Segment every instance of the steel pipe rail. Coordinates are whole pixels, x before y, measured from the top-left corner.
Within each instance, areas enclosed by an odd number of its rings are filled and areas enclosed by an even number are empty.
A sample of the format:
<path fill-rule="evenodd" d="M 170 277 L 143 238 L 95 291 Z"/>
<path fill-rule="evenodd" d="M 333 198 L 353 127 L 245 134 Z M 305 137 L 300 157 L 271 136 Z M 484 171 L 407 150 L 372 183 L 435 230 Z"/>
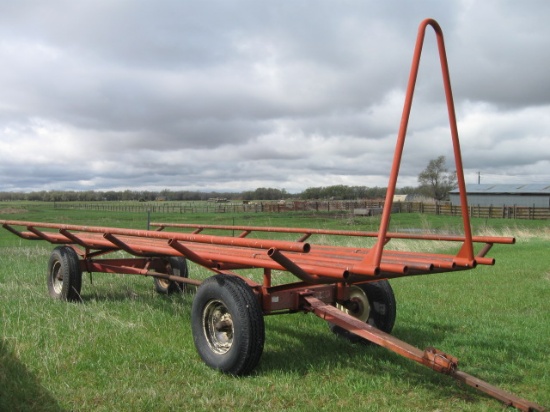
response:
<path fill-rule="evenodd" d="M 309 237 L 313 235 L 327 235 L 357 237 L 370 237 L 374 238 L 378 237 L 379 232 L 367 231 L 345 230 L 338 230 L 307 228 L 285 227 L 251 226 L 241 225 L 219 225 L 197 224 L 167 223 L 165 222 L 151 222 L 150 225 L 158 228 L 157 231 L 161 231 L 166 228 L 189 229 L 195 229 L 194 233 L 199 233 L 205 230 L 214 230 L 243 231 L 238 237 L 244 237 L 253 232 L 278 233 L 294 233 Z M 465 241 L 465 237 L 458 235 L 433 234 L 429 233 L 419 234 L 394 232 L 386 232 L 386 239 L 400 239 L 419 240 L 438 241 L 461 242 Z M 485 236 L 472 236 L 472 242 L 477 243 L 504 244 L 515 244 L 515 237 Z"/>
<path fill-rule="evenodd" d="M 106 235 L 118 235 L 137 238 L 175 240 L 209 244 L 213 244 L 269 250 L 272 246 L 285 251 L 308 252 L 310 247 L 308 243 L 259 239 L 247 239 L 223 236 L 177 233 L 173 233 L 145 230 L 128 229 L 94 226 L 85 226 L 9 220 L 0 220 L 0 224 L 6 229 L 15 234 L 21 237 L 29 240 L 38 239 L 49 241 L 50 238 L 52 243 L 72 243 L 72 240 L 61 234 L 53 232 L 44 232 L 37 230 L 37 228 L 48 229 L 52 229 L 60 231 L 73 231 L 78 236 L 84 233 Z M 14 227 L 26 227 L 29 232 L 18 231 Z"/>

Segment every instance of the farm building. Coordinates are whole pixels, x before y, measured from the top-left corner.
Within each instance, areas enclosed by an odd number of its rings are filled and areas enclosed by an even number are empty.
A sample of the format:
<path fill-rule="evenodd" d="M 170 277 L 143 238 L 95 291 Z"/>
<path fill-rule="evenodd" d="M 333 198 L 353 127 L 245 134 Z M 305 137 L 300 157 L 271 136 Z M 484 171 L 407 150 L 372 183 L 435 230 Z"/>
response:
<path fill-rule="evenodd" d="M 543 208 L 550 207 L 550 184 L 474 184 L 466 185 L 467 199 L 469 206 L 521 206 Z M 449 192 L 450 200 L 453 205 L 460 205 L 459 192 L 457 188 Z"/>

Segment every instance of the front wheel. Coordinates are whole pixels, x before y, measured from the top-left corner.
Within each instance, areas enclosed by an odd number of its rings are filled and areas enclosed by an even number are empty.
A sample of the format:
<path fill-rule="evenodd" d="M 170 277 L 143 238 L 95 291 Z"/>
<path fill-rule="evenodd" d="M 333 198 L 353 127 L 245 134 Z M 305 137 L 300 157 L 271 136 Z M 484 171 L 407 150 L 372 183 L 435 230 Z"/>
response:
<path fill-rule="evenodd" d="M 207 279 L 201 284 L 193 301 L 191 317 L 193 338 L 198 353 L 207 365 L 224 373 L 235 375 L 244 375 L 249 373 L 257 366 L 263 351 L 265 336 L 265 331 L 263 315 L 258 299 L 251 288 L 239 277 L 228 275 L 216 275 Z"/>
<path fill-rule="evenodd" d="M 79 258 L 74 249 L 68 246 L 59 246 L 53 250 L 48 263 L 47 284 L 49 293 L 52 298 L 69 301 L 79 301 L 82 281 L 82 272 L 80 266 Z"/>
<path fill-rule="evenodd" d="M 392 332 L 396 317 L 396 302 L 393 290 L 387 279 L 374 282 L 354 285 L 350 285 L 350 296 L 346 306 L 337 304 L 336 307 L 348 314 L 387 333 Z M 354 343 L 360 342 L 367 343 L 368 341 L 351 332 L 336 325 L 329 323 L 330 330 L 336 334 Z"/>

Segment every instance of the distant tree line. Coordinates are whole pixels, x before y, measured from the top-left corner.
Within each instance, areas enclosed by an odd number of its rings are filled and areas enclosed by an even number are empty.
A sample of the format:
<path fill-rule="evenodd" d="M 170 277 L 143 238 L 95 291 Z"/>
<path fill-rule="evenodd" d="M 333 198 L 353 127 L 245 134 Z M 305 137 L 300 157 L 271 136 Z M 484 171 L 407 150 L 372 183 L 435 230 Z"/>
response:
<path fill-rule="evenodd" d="M 23 200 L 32 201 L 58 202 L 67 201 L 81 201 L 85 202 L 104 201 L 140 201 L 144 202 L 160 200 L 173 201 L 188 201 L 205 200 L 215 197 L 231 199 L 239 198 L 240 193 L 201 192 L 197 191 L 173 191 L 165 189 L 161 191 L 134 191 L 130 190 L 118 191 L 62 191 L 58 190 L 46 191 L 37 191 L 28 193 L 16 192 L 0 192 L 0 201 L 19 201 Z"/>
<path fill-rule="evenodd" d="M 384 198 L 386 192 L 386 188 L 376 187 L 357 186 L 335 185 L 334 186 L 322 187 L 315 187 L 306 189 L 301 195 L 300 197 L 307 200 L 318 199 L 334 199 L 343 200 L 366 199 L 371 199 Z"/>
<path fill-rule="evenodd" d="M 380 199 L 385 197 L 387 188 L 379 187 L 333 185 L 324 187 L 311 187 L 298 194 L 290 194 L 285 189 L 269 188 L 258 188 L 252 191 L 236 192 L 173 191 L 166 189 L 159 191 L 134 191 L 130 190 L 118 191 L 40 191 L 27 193 L 17 192 L 0 192 L 0 201 L 43 201 L 47 202 L 80 201 L 84 202 L 103 201 L 190 201 L 207 200 L 213 198 L 222 198 L 230 201 L 245 200 L 277 200 L 293 198 L 307 200 L 321 199 L 344 200 L 369 199 Z M 427 166 L 418 176 L 419 187 L 408 187 L 396 189 L 396 194 L 409 194 L 416 193 L 439 200 L 443 200 L 448 196 L 448 192 L 456 187 L 456 173 L 445 168 L 445 156 L 440 156 L 430 161 Z"/>
<path fill-rule="evenodd" d="M 220 192 L 174 191 L 166 189 L 160 191 L 134 191 L 130 190 L 118 191 L 61 191 L 57 190 L 47 191 L 37 191 L 28 193 L 18 192 L 0 192 L 0 201 L 34 201 L 53 202 L 76 201 L 86 202 L 103 201 L 140 201 L 144 202 L 155 201 L 194 201 L 207 200 L 213 198 L 222 198 L 232 201 L 249 200 L 247 201 L 264 200 L 301 199 L 307 200 L 318 199 L 351 200 L 358 199 L 377 199 L 384 198 L 387 188 L 377 187 L 334 185 L 335 186 L 309 188 L 298 194 L 290 194 L 285 189 L 269 188 L 258 188 L 252 191 L 236 192 Z M 414 193 L 414 188 L 397 189 L 400 194 Z"/>

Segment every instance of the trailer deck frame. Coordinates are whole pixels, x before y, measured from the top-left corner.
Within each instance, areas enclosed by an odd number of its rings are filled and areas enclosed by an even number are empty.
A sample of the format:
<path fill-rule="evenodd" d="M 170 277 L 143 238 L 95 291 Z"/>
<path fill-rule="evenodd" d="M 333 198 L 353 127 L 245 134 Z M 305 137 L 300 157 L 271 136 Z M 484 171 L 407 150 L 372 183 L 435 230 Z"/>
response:
<path fill-rule="evenodd" d="M 515 238 L 508 237 L 473 236 L 471 231 L 456 120 L 442 31 L 435 20 L 427 19 L 420 24 L 381 222 L 378 232 L 270 227 L 153 223 L 157 230 L 142 230 L 10 220 L 0 220 L 3 228 L 26 240 L 41 240 L 57 245 L 49 262 L 48 286 L 52 297 L 79 301 L 82 272 L 118 273 L 153 277 L 162 291 L 169 293 L 174 285 L 194 285 L 199 287 L 193 304 L 192 325 L 194 340 L 200 355 L 208 365 L 227 373 L 237 375 L 250 372 L 257 364 L 263 350 L 264 333 L 263 316 L 291 312 L 309 312 L 327 321 L 335 332 L 349 338 L 360 338 L 375 343 L 434 370 L 452 377 L 521 410 L 545 410 L 541 406 L 504 391 L 459 370 L 456 358 L 434 348 L 419 349 L 390 335 L 395 317 L 395 301 L 387 280 L 402 277 L 470 270 L 479 265 L 492 265 L 496 262 L 487 255 L 494 244 L 514 244 Z M 434 28 L 438 45 L 462 209 L 464 235 L 410 234 L 388 232 L 391 208 L 397 181 L 425 33 L 427 26 Z M 458 245 L 456 254 L 399 251 L 387 248 L 392 239 L 400 239 L 453 242 Z M 306 242 L 313 235 L 341 236 L 369 238 L 374 242 L 372 247 L 355 247 L 314 244 Z M 213 276 L 204 281 L 190 278 L 187 268 L 187 260 L 213 271 Z M 297 282 L 273 285 L 272 278 L 277 271 L 289 272 L 297 278 Z M 295 241 L 253 237 L 259 232 L 298 235 Z M 256 282 L 238 272 L 251 269 L 262 270 L 262 283 Z M 241 231 L 237 236 L 208 235 L 202 232 L 209 231 Z M 109 257 L 114 253 L 123 251 L 132 257 Z M 376 298 L 386 307 L 378 312 Z M 244 357 L 238 354 L 237 348 L 247 353 Z M 377 297 L 370 292 L 377 287 Z"/>

